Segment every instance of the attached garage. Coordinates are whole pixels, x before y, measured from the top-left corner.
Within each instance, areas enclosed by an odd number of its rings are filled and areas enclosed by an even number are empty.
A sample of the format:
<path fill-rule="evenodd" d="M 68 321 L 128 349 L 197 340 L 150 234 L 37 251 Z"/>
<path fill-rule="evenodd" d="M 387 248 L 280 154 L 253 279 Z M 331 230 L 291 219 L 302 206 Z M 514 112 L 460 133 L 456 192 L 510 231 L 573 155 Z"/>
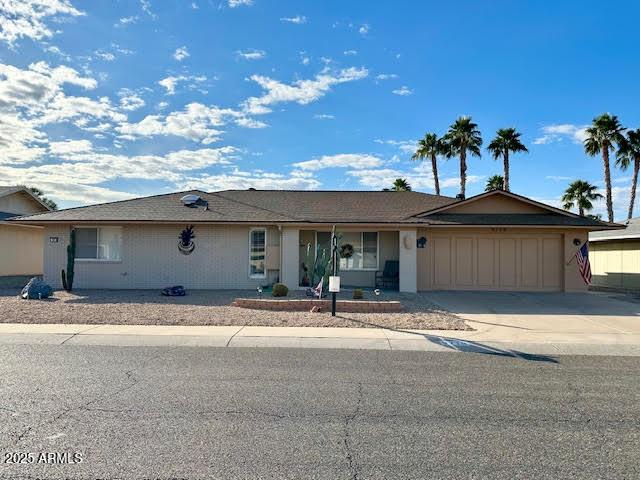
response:
<path fill-rule="evenodd" d="M 461 290 L 561 291 L 563 287 L 563 236 L 559 234 L 479 234 L 438 232 L 431 235 L 431 281 L 432 289 Z"/>

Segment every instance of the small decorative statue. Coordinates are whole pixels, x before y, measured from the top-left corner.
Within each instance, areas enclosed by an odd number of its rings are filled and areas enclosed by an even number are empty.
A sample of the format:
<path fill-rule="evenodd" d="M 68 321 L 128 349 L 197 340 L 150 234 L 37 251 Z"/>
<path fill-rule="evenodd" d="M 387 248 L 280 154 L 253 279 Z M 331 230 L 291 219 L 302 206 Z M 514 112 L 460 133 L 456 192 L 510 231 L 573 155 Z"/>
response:
<path fill-rule="evenodd" d="M 191 254 L 195 248 L 195 244 L 193 240 L 195 238 L 195 234 L 193 230 L 195 226 L 191 225 L 185 228 L 179 235 L 178 249 L 182 254 L 187 255 Z"/>

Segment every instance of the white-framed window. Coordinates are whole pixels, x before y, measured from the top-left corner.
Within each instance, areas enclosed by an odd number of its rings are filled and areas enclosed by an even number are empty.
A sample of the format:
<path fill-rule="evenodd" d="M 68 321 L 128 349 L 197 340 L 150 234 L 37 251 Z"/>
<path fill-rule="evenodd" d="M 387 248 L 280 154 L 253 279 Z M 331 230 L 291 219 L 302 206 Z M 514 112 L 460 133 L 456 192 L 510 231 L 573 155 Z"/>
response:
<path fill-rule="evenodd" d="M 110 227 L 76 227 L 76 259 L 83 260 L 106 261 L 120 261 L 122 250 L 122 227 Z"/>
<path fill-rule="evenodd" d="M 338 234 L 341 235 L 340 245 L 343 246 L 349 244 L 353 246 L 353 255 L 348 258 L 339 258 L 340 264 L 339 268 L 344 271 L 365 270 L 373 271 L 378 270 L 379 264 L 378 260 L 379 256 L 379 239 L 378 232 L 345 232 Z M 331 256 L 330 247 L 331 232 L 316 232 L 316 240 L 321 252 L 325 249 L 327 258 Z"/>
<path fill-rule="evenodd" d="M 253 278 L 266 278 L 266 228 L 251 228 L 249 234 L 249 276 Z"/>

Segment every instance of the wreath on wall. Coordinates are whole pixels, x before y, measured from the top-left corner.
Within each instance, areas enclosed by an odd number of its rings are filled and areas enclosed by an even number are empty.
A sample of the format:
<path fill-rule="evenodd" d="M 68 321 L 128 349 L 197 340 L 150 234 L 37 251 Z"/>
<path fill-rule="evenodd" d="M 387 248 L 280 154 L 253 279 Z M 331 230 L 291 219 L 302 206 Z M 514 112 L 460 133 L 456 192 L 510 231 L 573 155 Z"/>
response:
<path fill-rule="evenodd" d="M 187 255 L 191 254 L 195 248 L 195 244 L 193 240 L 195 236 L 193 224 L 185 228 L 179 235 L 178 249 L 182 254 Z"/>
<path fill-rule="evenodd" d="M 352 257 L 354 253 L 354 249 L 353 245 L 347 243 L 347 244 L 342 245 L 340 248 L 340 257 L 343 258 L 350 258 Z"/>

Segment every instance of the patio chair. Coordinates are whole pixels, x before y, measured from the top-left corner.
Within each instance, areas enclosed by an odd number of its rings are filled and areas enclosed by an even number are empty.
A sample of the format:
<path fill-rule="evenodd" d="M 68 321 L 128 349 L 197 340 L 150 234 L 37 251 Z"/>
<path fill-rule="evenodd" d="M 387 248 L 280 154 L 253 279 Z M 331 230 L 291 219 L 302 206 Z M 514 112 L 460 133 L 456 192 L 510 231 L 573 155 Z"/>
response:
<path fill-rule="evenodd" d="M 398 289 L 399 285 L 399 261 L 395 260 L 387 260 L 385 262 L 384 271 L 376 271 L 375 276 L 375 288 L 385 288 Z"/>

